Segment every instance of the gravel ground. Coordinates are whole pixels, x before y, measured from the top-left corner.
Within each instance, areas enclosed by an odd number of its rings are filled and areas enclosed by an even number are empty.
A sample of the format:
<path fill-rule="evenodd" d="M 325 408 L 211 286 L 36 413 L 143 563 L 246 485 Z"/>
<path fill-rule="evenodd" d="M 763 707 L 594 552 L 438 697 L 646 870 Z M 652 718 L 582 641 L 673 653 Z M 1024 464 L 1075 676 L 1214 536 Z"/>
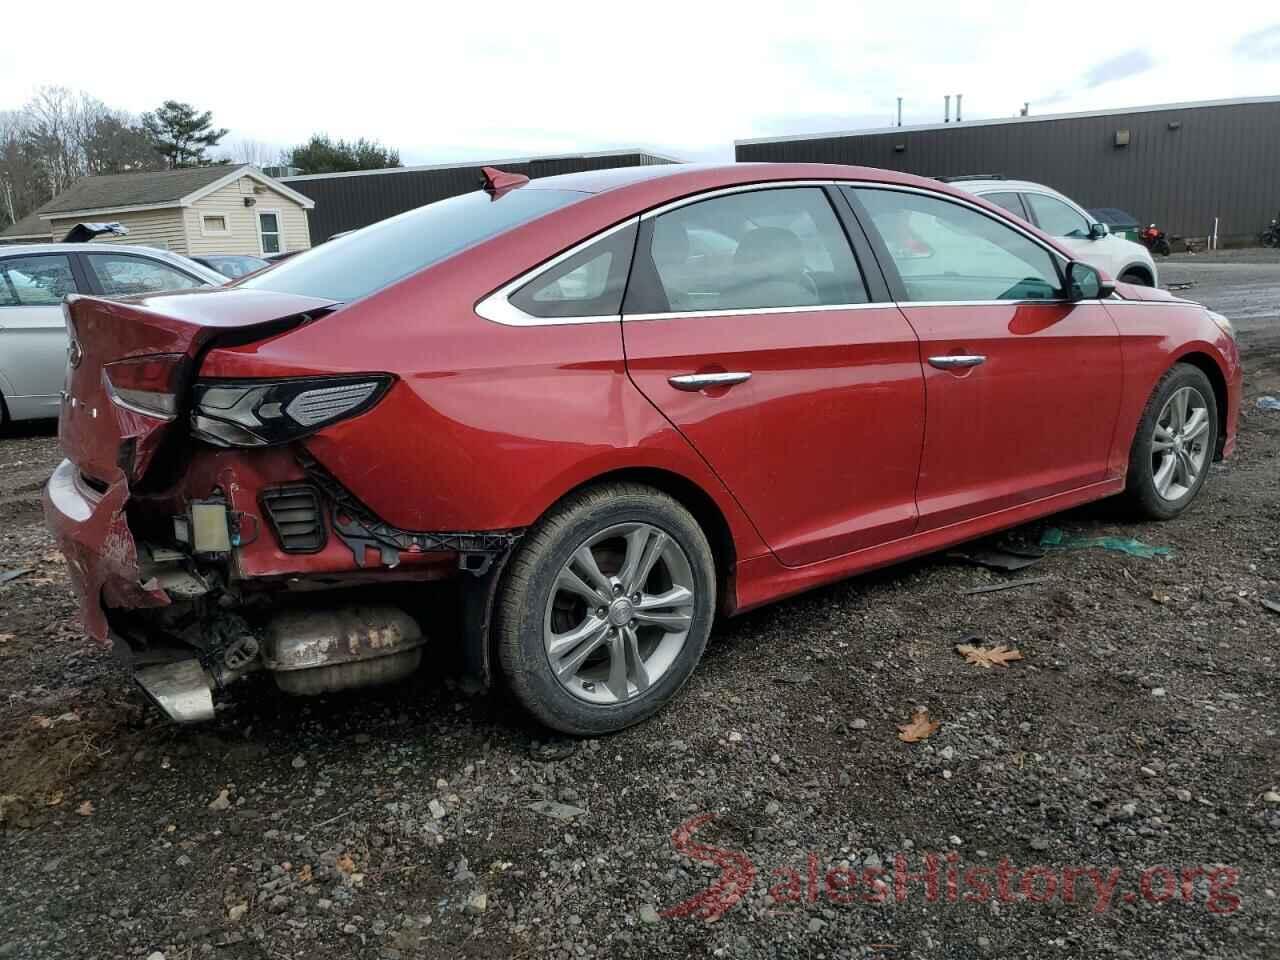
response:
<path fill-rule="evenodd" d="M 1166 524 L 1131 524 L 1105 503 L 1015 530 L 1014 539 L 1035 543 L 1050 525 L 1074 535 L 1134 537 L 1172 552 L 1147 559 L 1105 549 L 1056 550 L 1021 576 L 1050 578 L 1019 589 L 966 596 L 961 591 L 1008 578 L 938 556 L 844 583 L 722 624 L 686 692 L 653 722 L 604 740 L 551 740 L 498 693 L 466 698 L 448 678 L 424 674 L 390 690 L 306 701 L 277 699 L 266 683 L 244 682 L 211 725 L 181 729 L 162 722 L 107 653 L 80 636 L 63 566 L 39 522 L 38 489 L 59 456 L 48 429 L 20 431 L 0 440 L 0 568 L 33 568 L 0 589 L 0 856 L 0 957 L 222 958 L 597 957 L 1275 957 L 1280 936 L 1279 616 L 1258 601 L 1280 597 L 1280 414 L 1255 409 L 1258 394 L 1280 395 L 1280 343 L 1263 320 L 1242 328 L 1248 374 L 1240 448 L 1183 518 Z M 1235 263 L 1213 269 L 1162 261 L 1166 282 L 1190 270 L 1206 303 L 1230 301 Z M 1004 668 L 971 667 L 952 648 L 969 636 L 1017 648 L 1024 658 Z M 922 705 L 941 726 L 924 742 L 902 742 L 898 728 Z M 1280 303 L 1280 262 L 1269 290 L 1244 295 Z M 938 857 L 933 897 L 927 879 L 929 854 Z"/>

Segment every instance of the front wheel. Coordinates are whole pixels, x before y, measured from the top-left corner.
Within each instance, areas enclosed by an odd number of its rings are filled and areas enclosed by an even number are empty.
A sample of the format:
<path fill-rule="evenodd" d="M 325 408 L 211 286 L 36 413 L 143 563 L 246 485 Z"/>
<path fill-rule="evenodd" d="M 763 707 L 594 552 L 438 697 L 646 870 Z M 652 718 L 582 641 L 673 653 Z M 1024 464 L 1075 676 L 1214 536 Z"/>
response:
<path fill-rule="evenodd" d="M 596 735 L 619 730 L 653 716 L 681 688 L 701 658 L 716 608 L 715 564 L 705 534 L 687 510 L 665 492 L 638 484 L 618 483 L 588 489 L 563 501 L 533 527 L 520 545 L 503 582 L 497 621 L 498 654 L 514 695 L 536 717 L 554 730 L 577 735 Z"/>
<path fill-rule="evenodd" d="M 1205 483 L 1216 447 L 1218 418 L 1215 395 L 1207 377 L 1201 370 L 1189 364 L 1179 363 L 1164 375 L 1150 398 L 1134 438 L 1127 477 L 1126 496 L 1141 515 L 1154 519 L 1170 519 L 1185 510 Z"/>
<path fill-rule="evenodd" d="M 1168 257 L 1171 253 L 1171 248 L 1167 239 L 1161 239 L 1155 242 L 1154 251 L 1157 255 Z"/>

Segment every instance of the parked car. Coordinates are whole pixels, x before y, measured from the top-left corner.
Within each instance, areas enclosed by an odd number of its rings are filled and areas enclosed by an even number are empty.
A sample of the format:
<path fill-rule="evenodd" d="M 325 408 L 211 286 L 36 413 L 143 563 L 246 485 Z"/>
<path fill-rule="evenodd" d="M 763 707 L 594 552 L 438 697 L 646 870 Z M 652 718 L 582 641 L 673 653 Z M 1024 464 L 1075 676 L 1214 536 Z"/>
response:
<path fill-rule="evenodd" d="M 533 180 L 490 171 L 491 189 L 441 200 L 332 241 L 218 292 L 144 295 L 123 301 L 73 295 L 66 306 L 76 343 L 59 430 L 64 460 L 45 489 L 46 521 L 67 557 L 88 633 L 135 655 L 139 682 L 177 720 L 212 717 L 213 695 L 249 670 L 268 670 L 284 692 L 309 693 L 395 680 L 427 660 L 439 670 L 453 641 L 466 672 L 485 682 L 501 671 L 518 700 L 549 727 L 579 735 L 614 731 L 649 717 L 680 690 L 700 659 L 713 621 L 810 588 L 1122 492 L 1138 517 L 1171 518 L 1185 510 L 1234 441 L 1242 373 L 1230 323 L 1201 306 L 1152 287 L 1118 286 L 1055 239 L 998 207 L 932 180 L 861 167 L 753 164 L 599 171 Z M 457 592 L 459 616 L 443 617 L 437 596 Z"/>
<path fill-rule="evenodd" d="M 982 175 L 945 178 L 945 182 L 997 205 L 1054 237 L 1073 256 L 1124 282 L 1147 286 L 1156 286 L 1159 275 L 1150 252 L 1140 244 L 1111 234 L 1109 228 L 1069 198 L 1041 184 Z"/>
<path fill-rule="evenodd" d="M 1118 208 L 1090 208 L 1087 212 L 1093 219 L 1106 224 L 1111 234 L 1133 242 L 1141 242 L 1140 233 L 1143 227 L 1140 221 L 1128 212 Z"/>
<path fill-rule="evenodd" d="M 247 275 L 270 265 L 267 260 L 257 256 L 238 254 L 232 255 L 221 254 L 195 256 L 191 258 L 202 265 L 219 273 L 228 278 L 237 279 Z"/>
<path fill-rule="evenodd" d="M 67 358 L 68 340 L 61 304 L 67 294 L 120 296 L 223 284 L 227 278 L 180 255 L 146 247 L 83 242 L 0 246 L 0 421 L 58 417 Z"/>

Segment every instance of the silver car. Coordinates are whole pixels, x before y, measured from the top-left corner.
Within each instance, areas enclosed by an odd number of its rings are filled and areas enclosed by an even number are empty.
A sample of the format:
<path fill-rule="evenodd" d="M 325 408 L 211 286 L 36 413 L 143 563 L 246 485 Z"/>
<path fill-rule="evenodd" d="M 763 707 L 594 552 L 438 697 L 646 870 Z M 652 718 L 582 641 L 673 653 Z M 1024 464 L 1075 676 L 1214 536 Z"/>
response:
<path fill-rule="evenodd" d="M 149 247 L 85 242 L 0 246 L 0 421 L 58 417 L 60 392 L 63 386 L 68 342 L 61 307 L 63 297 L 71 293 L 116 296 L 226 284 L 227 277 L 177 254 Z"/>

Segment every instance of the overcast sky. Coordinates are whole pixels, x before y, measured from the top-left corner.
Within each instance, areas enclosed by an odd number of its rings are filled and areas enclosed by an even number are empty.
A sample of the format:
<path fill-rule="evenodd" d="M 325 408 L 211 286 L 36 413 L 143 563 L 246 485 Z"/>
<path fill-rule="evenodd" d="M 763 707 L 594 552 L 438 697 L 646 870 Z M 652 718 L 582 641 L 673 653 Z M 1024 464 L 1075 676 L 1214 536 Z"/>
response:
<path fill-rule="evenodd" d="M 1075 0 L 1069 3 L 985 2 L 702 3 L 697 0 L 570 3 L 478 0 L 468 3 L 332 2 L 233 4 L 61 0 L 48 6 L 29 2 L 9 4 L 0 67 L 0 109 L 18 108 L 40 84 L 86 90 L 112 106 L 140 113 L 171 97 L 213 110 L 217 125 L 231 128 L 225 143 L 248 140 L 281 147 L 323 130 L 336 137 L 371 137 L 398 148 L 406 164 L 618 149 L 636 144 L 684 159 L 732 159 L 734 139 L 888 125 L 901 94 L 906 124 L 941 121 L 943 94 L 963 92 L 966 120 L 1015 115 L 1024 101 L 1041 113 L 1280 93 L 1280 16 L 1273 3 L 1228 1 L 1142 5 Z"/>

